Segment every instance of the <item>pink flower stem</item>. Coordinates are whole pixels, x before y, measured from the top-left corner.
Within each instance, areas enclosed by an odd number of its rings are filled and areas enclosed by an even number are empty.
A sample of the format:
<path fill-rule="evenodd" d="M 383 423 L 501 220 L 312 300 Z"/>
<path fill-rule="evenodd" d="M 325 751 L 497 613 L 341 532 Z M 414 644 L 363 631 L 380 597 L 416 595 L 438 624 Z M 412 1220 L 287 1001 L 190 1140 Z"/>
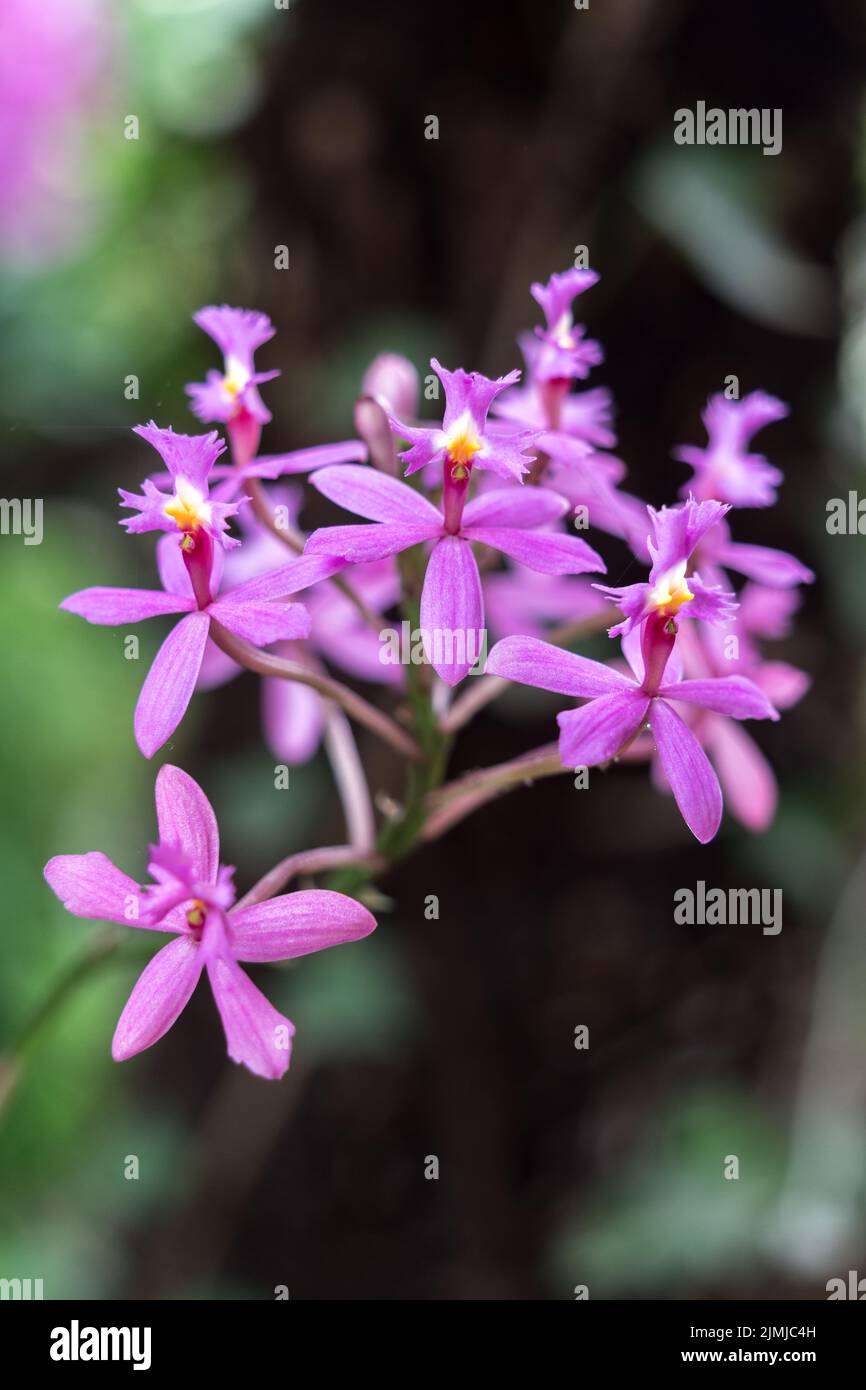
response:
<path fill-rule="evenodd" d="M 363 852 L 351 845 L 318 848 L 293 854 L 282 860 L 270 869 L 237 904 L 238 908 L 246 907 L 263 901 L 281 892 L 294 878 L 342 868 L 361 866 L 374 871 L 385 867 L 381 858 L 371 851 Z"/>
<path fill-rule="evenodd" d="M 428 813 L 420 838 L 426 842 L 435 839 L 475 810 L 505 792 L 521 785 L 530 785 L 537 779 L 571 771 L 561 763 L 557 743 L 541 747 L 510 761 L 471 773 L 431 793 L 428 799 Z"/>
<path fill-rule="evenodd" d="M 364 770 L 350 724 L 343 712 L 334 706 L 326 706 L 324 742 L 344 811 L 349 841 L 356 850 L 368 852 L 375 842 L 375 818 Z"/>
<path fill-rule="evenodd" d="M 422 759 L 421 751 L 413 739 L 390 717 L 345 685 L 318 671 L 257 648 L 212 620 L 209 634 L 217 646 L 240 665 L 260 675 L 296 681 L 311 687 L 343 709 L 351 717 L 374 733 L 403 756 L 415 763 Z"/>

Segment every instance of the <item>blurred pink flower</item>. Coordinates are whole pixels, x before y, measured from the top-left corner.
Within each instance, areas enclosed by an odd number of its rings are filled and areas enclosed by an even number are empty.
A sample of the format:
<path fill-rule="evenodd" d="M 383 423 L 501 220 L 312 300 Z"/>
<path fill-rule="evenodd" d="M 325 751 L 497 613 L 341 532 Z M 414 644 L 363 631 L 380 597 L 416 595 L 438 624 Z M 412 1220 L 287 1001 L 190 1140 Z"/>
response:
<path fill-rule="evenodd" d="M 87 173 L 87 125 L 102 107 L 108 88 L 108 61 L 115 47 L 112 18 L 103 0 L 4 0 L 0 8 L 0 176 L 0 257 L 16 264 L 31 265 L 54 259 L 76 243 L 90 225 L 93 209 Z"/>

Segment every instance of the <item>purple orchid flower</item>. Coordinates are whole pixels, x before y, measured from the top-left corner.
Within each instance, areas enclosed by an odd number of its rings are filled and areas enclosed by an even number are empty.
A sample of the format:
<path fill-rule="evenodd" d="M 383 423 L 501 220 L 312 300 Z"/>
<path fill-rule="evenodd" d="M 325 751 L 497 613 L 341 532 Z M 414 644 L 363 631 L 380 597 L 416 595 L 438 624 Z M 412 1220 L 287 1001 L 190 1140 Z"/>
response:
<path fill-rule="evenodd" d="M 133 431 L 156 449 L 166 466 L 173 489 L 172 496 L 161 492 L 152 478 L 144 480 L 141 495 L 118 488 L 122 505 L 135 510 L 139 514 L 119 521 L 130 534 L 157 530 L 181 534 L 188 549 L 207 547 L 215 540 L 224 550 L 238 546 L 240 542 L 228 534 L 228 518 L 236 515 L 245 497 L 233 503 L 210 498 L 209 481 L 216 461 L 226 448 L 216 432 L 194 436 L 177 434 L 170 428 L 161 430 L 152 420 L 147 426 L 135 426 Z"/>
<path fill-rule="evenodd" d="M 692 494 L 699 500 L 712 498 L 742 507 L 765 507 L 773 504 L 777 497 L 776 489 L 783 480 L 783 474 L 762 456 L 747 452 L 753 435 L 768 424 L 785 418 L 790 411 L 783 402 L 761 391 L 755 391 L 739 400 L 730 400 L 720 393 L 711 397 L 702 415 L 709 441 L 706 448 L 684 445 L 674 450 L 674 457 L 688 464 L 695 470 L 693 478 L 683 486 L 680 495 Z"/>
<path fill-rule="evenodd" d="M 646 503 L 618 488 L 627 471 L 622 461 L 603 451 L 616 444 L 616 436 L 612 428 L 612 397 L 607 387 L 569 394 L 570 378 L 559 374 L 545 380 L 538 372 L 552 349 L 537 337 L 524 334 L 519 340 L 527 366 L 528 384 L 507 390 L 491 406 L 496 418 L 491 430 L 519 425 L 536 432 L 535 446 L 547 459 L 544 481 L 567 498 L 573 507 L 586 506 L 594 527 L 625 540 L 638 557 L 646 562 Z M 593 272 L 566 272 L 562 280 L 571 275 L 585 276 Z M 546 296 L 543 286 L 534 287 Z"/>
<path fill-rule="evenodd" d="M 605 359 L 600 343 L 584 337 L 584 326 L 574 324 L 572 309 L 574 298 L 598 282 L 599 274 L 589 269 L 570 269 L 551 276 L 546 285 L 537 282 L 531 285 L 531 293 L 545 314 L 546 328 L 536 327 L 535 332 L 542 346 L 534 367 L 535 379 L 540 382 L 582 379 L 589 375 L 590 370 Z"/>
<path fill-rule="evenodd" d="M 279 376 L 279 370 L 256 373 L 254 363 L 254 352 L 273 337 L 276 331 L 268 316 L 261 312 L 222 305 L 205 307 L 193 315 L 194 322 L 208 334 L 222 351 L 224 358 L 224 371 L 208 370 L 205 383 L 191 383 L 184 388 L 192 400 L 192 411 L 204 422 L 231 422 L 245 412 L 260 425 L 270 422 L 272 416 L 265 406 L 258 391 L 258 385 Z"/>
<path fill-rule="evenodd" d="M 445 476 L 453 472 L 455 482 L 467 480 L 472 467 L 487 469 L 506 479 L 519 480 L 529 469 L 533 456 L 526 452 L 536 438 L 532 431 L 499 428 L 494 431 L 487 426 L 488 413 L 496 397 L 519 380 L 520 372 L 516 370 L 495 381 L 475 372 L 468 373 L 462 369 L 452 372 L 445 370 L 434 358 L 430 364 L 442 382 L 446 400 L 442 424 L 438 427 L 416 427 L 402 421 L 392 414 L 389 418 L 393 432 L 412 446 L 401 455 L 406 477 L 428 466 L 442 464 Z"/>
<path fill-rule="evenodd" d="M 276 1080 L 289 1068 L 294 1025 L 274 1008 L 239 966 L 239 962 L 283 961 L 362 938 L 376 927 L 374 916 L 355 900 L 334 891 L 314 890 L 289 893 L 246 907 L 234 907 L 233 870 L 219 864 L 219 832 L 213 809 L 199 785 L 180 768 L 164 764 L 155 780 L 159 844 L 150 849 L 149 873 L 156 883 L 142 888 L 100 852 L 56 856 L 44 867 L 45 878 L 67 910 L 77 916 L 120 923 L 176 935 L 144 968 L 122 1012 L 112 1041 L 112 1057 L 120 1063 L 154 1044 L 168 1032 L 192 996 L 202 971 L 206 969 L 225 1033 L 229 1057 L 257 1075 Z"/>
<path fill-rule="evenodd" d="M 697 572 L 687 573 L 692 554 L 706 535 L 730 509 L 729 505 L 710 500 L 699 502 L 692 497 L 675 508 L 647 509 L 652 529 L 647 545 L 652 559 L 649 581 L 619 588 L 599 587 L 623 612 L 625 620 L 609 629 L 610 636 L 627 634 L 654 613 L 676 625 L 686 604 L 688 616 L 710 622 L 723 623 L 728 621 L 736 610 L 734 594 L 704 584 Z"/>
<path fill-rule="evenodd" d="M 164 590 L 91 587 L 66 597 L 59 607 L 100 625 L 120 625 L 163 615 L 186 614 L 163 641 L 142 686 L 134 716 L 135 739 L 142 753 L 149 758 L 171 737 L 183 718 L 198 680 L 212 622 L 219 623 L 235 635 L 258 646 L 309 635 L 310 615 L 301 604 L 279 601 L 340 569 L 340 564 L 325 557 L 299 557 L 277 570 L 241 585 L 215 598 L 218 581 L 213 555 L 202 558 L 197 547 L 189 549 L 173 546 L 173 561 L 161 565 Z M 162 548 L 160 559 L 171 553 Z M 184 565 L 176 562 L 180 553 Z"/>
<path fill-rule="evenodd" d="M 556 522 L 567 509 L 567 502 L 557 494 L 541 488 L 500 488 L 486 492 L 466 505 L 469 469 L 458 481 L 447 471 L 441 511 L 407 484 L 369 468 L 346 465 L 314 473 L 310 482 L 327 498 L 376 524 L 327 527 L 314 531 L 305 548 L 306 555 L 333 555 L 354 563 L 373 561 L 428 541 L 434 541 L 423 584 L 420 613 L 425 654 L 441 678 L 452 687 L 466 676 L 483 645 L 484 611 L 480 575 L 470 542 L 480 542 L 541 573 L 561 575 L 605 571 L 601 558 L 580 538 L 535 529 Z"/>
<path fill-rule="evenodd" d="M 489 655 L 486 672 L 539 688 L 588 700 L 584 706 L 558 714 L 560 756 L 564 766 L 587 767 L 616 760 L 647 725 L 653 736 L 659 764 L 687 826 L 702 844 L 712 839 L 719 828 L 723 806 L 719 781 L 698 739 L 670 703 L 674 701 L 721 713 L 735 719 L 780 717 L 763 692 L 747 678 L 738 675 L 706 680 L 666 679 L 666 669 L 677 637 L 668 620 L 657 614 L 644 623 L 638 657 L 633 642 L 623 642 L 623 650 L 632 667 L 632 676 L 530 637 L 511 637 L 497 643 Z"/>

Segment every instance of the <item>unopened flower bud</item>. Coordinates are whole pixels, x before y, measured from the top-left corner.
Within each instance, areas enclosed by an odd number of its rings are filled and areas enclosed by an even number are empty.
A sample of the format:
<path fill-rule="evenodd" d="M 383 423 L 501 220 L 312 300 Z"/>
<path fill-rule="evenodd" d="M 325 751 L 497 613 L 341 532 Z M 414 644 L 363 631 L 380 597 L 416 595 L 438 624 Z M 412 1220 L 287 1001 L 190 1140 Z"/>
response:
<path fill-rule="evenodd" d="M 419 392 L 419 382 L 417 370 L 407 358 L 395 353 L 383 353 L 376 357 L 365 372 L 361 387 L 362 395 L 374 397 L 390 413 L 402 418 L 415 416 L 418 408 Z"/>
<path fill-rule="evenodd" d="M 368 395 L 363 395 L 357 400 L 354 412 L 354 419 L 356 431 L 368 448 L 370 461 L 376 468 L 397 477 L 398 470 L 397 440 L 391 429 L 385 409 L 379 401 Z"/>

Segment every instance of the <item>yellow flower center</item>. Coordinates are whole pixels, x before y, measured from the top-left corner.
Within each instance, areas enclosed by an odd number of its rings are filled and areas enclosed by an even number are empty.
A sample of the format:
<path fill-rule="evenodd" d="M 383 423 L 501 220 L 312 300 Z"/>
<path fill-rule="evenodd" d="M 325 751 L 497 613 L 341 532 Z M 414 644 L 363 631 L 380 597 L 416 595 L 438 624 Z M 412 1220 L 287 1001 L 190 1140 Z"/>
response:
<path fill-rule="evenodd" d="M 204 924 L 207 909 L 205 904 L 200 900 L 194 900 L 186 914 L 189 926 L 196 929 L 201 928 Z"/>
<path fill-rule="evenodd" d="M 651 608 L 665 616 L 672 616 L 678 612 L 682 606 L 694 599 L 695 595 L 689 590 L 685 573 L 686 561 L 667 572 L 657 580 L 650 594 L 649 603 Z"/>
<path fill-rule="evenodd" d="M 453 465 L 464 466 L 471 463 L 474 457 L 482 449 L 482 443 L 478 436 L 473 422 L 467 410 L 452 427 L 446 437 L 446 447 L 449 460 Z"/>
<path fill-rule="evenodd" d="M 238 360 L 230 357 L 226 362 L 226 370 L 222 384 L 223 390 L 234 402 L 249 382 L 249 374 Z"/>
<path fill-rule="evenodd" d="M 195 532 L 200 526 L 209 524 L 211 519 L 211 506 L 197 488 L 183 478 L 177 478 L 175 494 L 164 506 L 164 512 L 178 527 L 184 533 Z"/>

